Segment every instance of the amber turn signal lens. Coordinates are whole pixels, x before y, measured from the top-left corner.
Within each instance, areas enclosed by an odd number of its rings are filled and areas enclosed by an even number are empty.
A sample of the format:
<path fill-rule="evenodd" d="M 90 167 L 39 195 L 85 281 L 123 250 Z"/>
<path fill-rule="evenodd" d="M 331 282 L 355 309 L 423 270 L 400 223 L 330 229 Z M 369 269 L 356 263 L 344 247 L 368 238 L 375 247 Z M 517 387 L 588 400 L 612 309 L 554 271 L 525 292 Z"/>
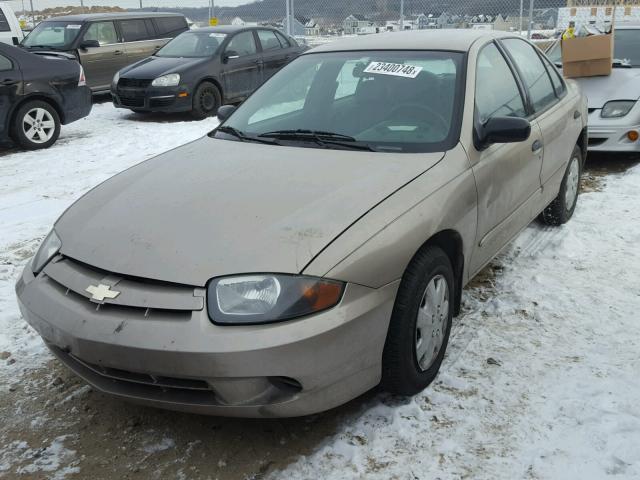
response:
<path fill-rule="evenodd" d="M 181 92 L 183 93 L 179 93 L 178 96 L 180 98 L 184 98 L 188 97 L 189 94 L 186 92 Z"/>
<path fill-rule="evenodd" d="M 633 142 L 637 141 L 640 137 L 640 134 L 637 132 L 639 131 L 631 130 L 633 131 L 629 131 L 627 134 L 628 139 Z"/>
<path fill-rule="evenodd" d="M 326 282 L 321 280 L 309 285 L 304 286 L 302 295 L 314 311 L 321 311 L 335 306 L 339 301 L 342 294 L 342 285 L 334 282 Z"/>

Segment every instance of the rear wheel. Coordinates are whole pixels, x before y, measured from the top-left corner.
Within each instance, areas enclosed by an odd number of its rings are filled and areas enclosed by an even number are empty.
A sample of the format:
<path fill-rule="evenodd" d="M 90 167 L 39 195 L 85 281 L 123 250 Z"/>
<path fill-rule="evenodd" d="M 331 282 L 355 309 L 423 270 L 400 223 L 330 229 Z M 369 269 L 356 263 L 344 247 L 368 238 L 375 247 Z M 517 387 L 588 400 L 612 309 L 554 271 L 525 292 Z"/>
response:
<path fill-rule="evenodd" d="M 41 101 L 29 101 L 20 107 L 15 116 L 12 127 L 12 135 L 15 141 L 22 147 L 29 150 L 43 149 L 49 147 L 55 143 L 59 136 L 61 127 L 60 119 L 55 109 L 48 103 Z"/>
<path fill-rule="evenodd" d="M 558 196 L 554 200 L 541 214 L 541 218 L 543 222 L 549 225 L 558 226 L 568 222 L 573 215 L 576 207 L 580 189 L 580 181 L 582 169 L 582 151 L 577 145 L 573 151 L 564 176 Z"/>
<path fill-rule="evenodd" d="M 221 104 L 221 94 L 217 87 L 212 82 L 204 82 L 199 85 L 194 94 L 193 101 L 193 107 L 191 114 L 194 118 L 200 120 L 208 117 L 214 115 Z"/>
<path fill-rule="evenodd" d="M 429 246 L 420 251 L 414 258 L 403 276 L 396 299 L 383 354 L 382 388 L 393 393 L 405 395 L 413 395 L 423 390 L 435 379 L 445 354 L 452 322 L 455 294 L 454 274 L 450 260 L 444 251 L 437 247 Z"/>

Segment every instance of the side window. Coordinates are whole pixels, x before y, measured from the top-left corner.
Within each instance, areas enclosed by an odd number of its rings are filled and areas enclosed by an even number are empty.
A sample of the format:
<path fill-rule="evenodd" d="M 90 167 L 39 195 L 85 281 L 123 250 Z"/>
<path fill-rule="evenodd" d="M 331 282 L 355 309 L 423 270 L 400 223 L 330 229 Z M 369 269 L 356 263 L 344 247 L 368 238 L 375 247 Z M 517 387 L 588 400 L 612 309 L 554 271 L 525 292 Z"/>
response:
<path fill-rule="evenodd" d="M 147 28 L 144 20 L 124 20 L 120 22 L 120 27 L 122 32 L 123 38 L 125 42 L 130 42 L 146 40 L 152 37 L 151 33 L 147 31 Z"/>
<path fill-rule="evenodd" d="M 97 22 L 91 24 L 84 35 L 83 40 L 97 40 L 101 45 L 118 44 L 118 36 L 113 22 Z"/>
<path fill-rule="evenodd" d="M 515 39 L 507 39 L 502 41 L 508 51 L 512 57 L 522 75 L 522 79 L 529 90 L 535 112 L 543 110 L 557 101 L 556 95 L 548 73 L 540 58 L 532 46 L 523 40 Z"/>
<path fill-rule="evenodd" d="M 156 27 L 158 34 L 159 38 L 172 38 L 185 31 L 189 28 L 184 17 L 160 17 L 155 19 Z"/>
<path fill-rule="evenodd" d="M 145 24 L 148 34 L 149 32 L 150 38 L 157 39 L 155 38 L 160 38 L 157 34 L 157 32 L 153 23 L 152 19 L 145 19 Z"/>
<path fill-rule="evenodd" d="M 547 58 L 543 56 L 543 61 L 551 78 L 556 94 L 560 98 L 565 94 L 566 88 L 565 84 L 560 75 L 558 71 L 551 63 Z"/>
<path fill-rule="evenodd" d="M 275 32 L 276 36 L 278 39 L 283 49 L 284 48 L 290 48 L 291 46 L 291 44 L 287 38 L 279 32 Z"/>
<path fill-rule="evenodd" d="M 246 56 L 256 54 L 257 52 L 254 36 L 252 31 L 246 31 L 238 34 L 234 36 L 226 47 L 226 51 L 229 52 L 234 51 L 239 57 Z"/>
<path fill-rule="evenodd" d="M 13 65 L 10 59 L 2 55 L 0 55 L 0 71 L 4 71 L 11 70 L 13 69 Z"/>
<path fill-rule="evenodd" d="M 278 50 L 282 48 L 280 43 L 278 39 L 273 31 L 265 30 L 258 30 L 258 35 L 263 51 Z"/>
<path fill-rule="evenodd" d="M 10 32 L 11 28 L 5 15 L 1 7 L 0 8 L 0 32 Z"/>
<path fill-rule="evenodd" d="M 483 48 L 478 57 L 476 73 L 476 87 L 475 91 L 476 111 L 482 124 L 490 118 L 496 116 L 503 116 L 526 117 L 526 111 L 523 99 L 513 74 L 502 54 L 493 43 Z"/>

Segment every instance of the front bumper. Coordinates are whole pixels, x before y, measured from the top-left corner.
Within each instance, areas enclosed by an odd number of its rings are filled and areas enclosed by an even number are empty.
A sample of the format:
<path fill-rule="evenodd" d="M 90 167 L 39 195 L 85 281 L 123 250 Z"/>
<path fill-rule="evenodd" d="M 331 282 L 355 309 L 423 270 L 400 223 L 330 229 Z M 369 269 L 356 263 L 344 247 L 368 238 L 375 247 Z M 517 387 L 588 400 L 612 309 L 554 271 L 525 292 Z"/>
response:
<path fill-rule="evenodd" d="M 632 141 L 628 138 L 628 132 L 633 131 L 640 133 L 640 124 L 636 124 L 630 120 L 629 116 L 618 119 L 604 119 L 600 116 L 601 110 L 597 109 L 589 113 L 588 132 L 588 150 L 595 152 L 640 152 L 640 140 Z"/>
<path fill-rule="evenodd" d="M 152 87 L 140 88 L 133 88 L 116 86 L 111 88 L 111 93 L 114 105 L 118 108 L 127 108 L 135 111 L 154 112 L 163 112 L 170 113 L 191 111 L 193 107 L 191 93 L 190 89 L 184 86 L 173 88 L 156 88 Z"/>
<path fill-rule="evenodd" d="M 135 309 L 96 304 L 60 286 L 45 273 L 34 277 L 28 264 L 16 287 L 20 309 L 27 322 L 36 329 L 56 356 L 77 374 L 98 390 L 129 401 L 162 408 L 210 415 L 249 417 L 282 417 L 308 415 L 329 409 L 349 401 L 378 384 L 381 377 L 381 359 L 389 321 L 398 283 L 375 289 L 351 284 L 347 286 L 341 303 L 332 310 L 298 320 L 263 326 L 225 327 L 212 325 L 204 309 L 173 315 L 169 311 L 159 317 L 141 315 Z"/>

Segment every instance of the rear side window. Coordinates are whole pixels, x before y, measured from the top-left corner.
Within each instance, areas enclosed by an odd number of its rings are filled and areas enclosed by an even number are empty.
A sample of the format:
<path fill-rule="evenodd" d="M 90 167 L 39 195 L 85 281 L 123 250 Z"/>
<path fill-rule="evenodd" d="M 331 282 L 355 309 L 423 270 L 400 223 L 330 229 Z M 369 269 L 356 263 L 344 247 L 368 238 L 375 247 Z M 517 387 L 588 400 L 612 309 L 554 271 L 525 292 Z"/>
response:
<path fill-rule="evenodd" d="M 258 30 L 258 35 L 263 51 L 278 50 L 282 48 L 280 42 L 273 31 L 265 30 Z"/>
<path fill-rule="evenodd" d="M 226 49 L 227 52 L 235 52 L 239 57 L 245 56 L 252 55 L 257 53 L 255 41 L 254 36 L 252 31 L 246 31 L 238 34 L 233 37 L 229 43 Z"/>
<path fill-rule="evenodd" d="M 560 98 L 565 94 L 566 88 L 564 82 L 561 78 L 559 73 L 557 70 L 546 57 L 543 57 L 543 61 L 551 78 L 557 96 Z"/>
<path fill-rule="evenodd" d="M 0 32 L 7 32 L 11 31 L 11 28 L 5 15 L 1 7 L 0 9 Z"/>
<path fill-rule="evenodd" d="M 529 91 L 534 110 L 537 112 L 542 111 L 557 101 L 556 95 L 548 73 L 539 56 L 531 45 L 522 40 L 516 39 L 507 39 L 502 41 L 508 51 L 516 64 Z"/>
<path fill-rule="evenodd" d="M 484 123 L 491 117 L 501 116 L 526 117 L 526 112 L 524 102 L 516 81 L 511 70 L 502 54 L 494 44 L 488 44 L 480 53 L 478 57 L 476 75 L 476 109 L 480 122 Z"/>
<path fill-rule="evenodd" d="M 160 38 L 171 38 L 176 36 L 189 28 L 184 17 L 161 17 L 155 19 L 156 27 L 158 34 Z"/>
<path fill-rule="evenodd" d="M 120 22 L 120 26 L 125 43 L 126 42 L 130 42 L 146 40 L 153 37 L 154 32 L 148 32 L 146 24 L 144 20 L 124 20 Z"/>
<path fill-rule="evenodd" d="M 113 22 L 97 22 L 91 24 L 87 30 L 83 38 L 85 40 L 97 40 L 102 45 L 118 44 L 118 36 Z"/>
<path fill-rule="evenodd" d="M 287 48 L 291 47 L 291 44 L 287 38 L 279 32 L 275 32 L 276 36 L 280 42 L 282 46 L 282 48 Z"/>
<path fill-rule="evenodd" d="M 4 71 L 11 70 L 13 69 L 13 65 L 10 59 L 2 55 L 0 55 L 0 71 Z"/>

